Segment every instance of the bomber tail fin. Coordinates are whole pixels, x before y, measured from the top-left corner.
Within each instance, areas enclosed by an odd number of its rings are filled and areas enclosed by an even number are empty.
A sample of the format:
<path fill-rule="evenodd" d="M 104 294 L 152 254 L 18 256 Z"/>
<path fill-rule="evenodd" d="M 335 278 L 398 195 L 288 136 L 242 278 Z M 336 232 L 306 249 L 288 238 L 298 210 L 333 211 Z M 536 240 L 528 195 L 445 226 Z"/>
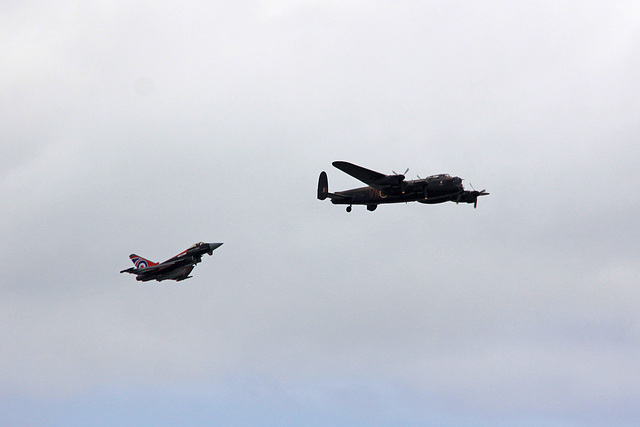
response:
<path fill-rule="evenodd" d="M 158 265 L 158 263 L 151 261 L 140 256 L 135 254 L 131 254 L 130 257 L 131 261 L 132 261 L 136 268 L 144 268 L 146 267 Z"/>
<path fill-rule="evenodd" d="M 317 193 L 317 198 L 320 200 L 325 200 L 328 196 L 329 195 L 328 188 L 328 180 L 326 172 L 322 171 L 319 177 Z"/>

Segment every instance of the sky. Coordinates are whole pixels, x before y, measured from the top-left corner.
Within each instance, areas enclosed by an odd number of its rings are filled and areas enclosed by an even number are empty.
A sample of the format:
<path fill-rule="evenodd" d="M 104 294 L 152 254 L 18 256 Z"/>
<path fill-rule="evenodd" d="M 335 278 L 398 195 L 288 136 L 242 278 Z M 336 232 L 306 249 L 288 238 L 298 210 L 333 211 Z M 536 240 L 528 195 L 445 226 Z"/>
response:
<path fill-rule="evenodd" d="M 640 7 L 636 1 L 320 1 L 308 0 L 45 2 L 3 2 L 0 18 L 0 200 L 3 208 L 0 217 L 0 424 L 8 426 L 127 425 L 246 425 L 630 426 L 640 424 L 640 193 L 636 190 L 640 177 Z M 330 165 L 335 160 L 349 161 L 386 174 L 409 168 L 408 179 L 446 172 L 492 194 L 477 205 L 385 205 L 372 212 L 357 206 L 351 212 L 315 197 L 319 172 L 326 170 L 331 192 L 362 185 Z M 206 256 L 187 281 L 141 282 L 119 271 L 130 267 L 130 252 L 161 262 L 199 241 L 225 243 L 210 257 Z"/>

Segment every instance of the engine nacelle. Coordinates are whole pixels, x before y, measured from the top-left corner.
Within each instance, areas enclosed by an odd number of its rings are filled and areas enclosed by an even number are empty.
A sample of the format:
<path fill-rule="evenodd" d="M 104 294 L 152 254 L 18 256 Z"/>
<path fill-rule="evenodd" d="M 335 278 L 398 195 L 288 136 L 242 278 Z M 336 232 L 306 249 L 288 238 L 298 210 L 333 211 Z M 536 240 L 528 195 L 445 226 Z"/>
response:
<path fill-rule="evenodd" d="M 404 175 L 389 175 L 375 181 L 375 184 L 383 186 L 400 186 L 402 182 L 406 179 Z"/>

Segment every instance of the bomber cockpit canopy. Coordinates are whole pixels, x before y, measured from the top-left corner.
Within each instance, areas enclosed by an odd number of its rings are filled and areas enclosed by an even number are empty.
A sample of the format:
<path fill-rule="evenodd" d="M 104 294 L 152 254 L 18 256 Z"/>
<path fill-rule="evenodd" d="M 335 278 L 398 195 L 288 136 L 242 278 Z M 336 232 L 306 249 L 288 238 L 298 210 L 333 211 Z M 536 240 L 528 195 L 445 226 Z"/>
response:
<path fill-rule="evenodd" d="M 433 175 L 428 177 L 428 179 L 433 179 L 440 180 L 445 179 L 449 179 L 452 177 L 448 174 L 439 174 L 437 175 Z"/>

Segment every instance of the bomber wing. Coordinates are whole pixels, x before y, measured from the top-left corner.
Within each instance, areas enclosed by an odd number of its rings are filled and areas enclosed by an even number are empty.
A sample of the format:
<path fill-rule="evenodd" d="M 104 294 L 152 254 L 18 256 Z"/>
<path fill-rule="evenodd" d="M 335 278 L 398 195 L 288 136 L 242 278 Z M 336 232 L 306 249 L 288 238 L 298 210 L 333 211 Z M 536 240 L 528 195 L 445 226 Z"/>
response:
<path fill-rule="evenodd" d="M 374 188 L 382 190 L 401 187 L 405 177 L 404 175 L 386 175 L 360 166 L 344 161 L 336 161 L 332 163 L 333 166 L 357 179 Z"/>

